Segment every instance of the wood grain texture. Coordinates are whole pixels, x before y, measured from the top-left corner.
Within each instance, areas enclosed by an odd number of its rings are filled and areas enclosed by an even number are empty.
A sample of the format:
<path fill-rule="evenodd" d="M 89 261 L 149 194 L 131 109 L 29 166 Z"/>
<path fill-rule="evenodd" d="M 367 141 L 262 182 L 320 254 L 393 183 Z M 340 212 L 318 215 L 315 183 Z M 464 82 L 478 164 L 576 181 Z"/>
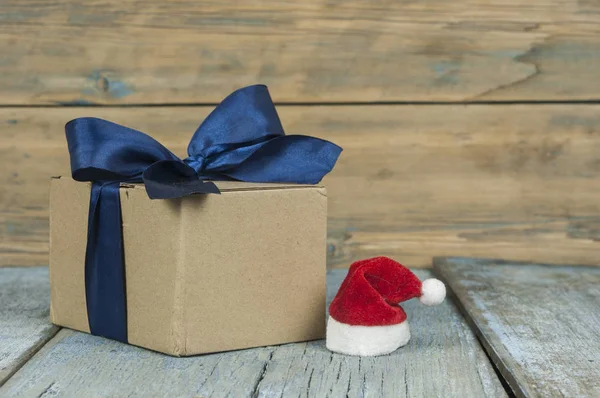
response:
<path fill-rule="evenodd" d="M 453 304 L 448 300 L 440 306 L 426 307 L 415 300 L 402 304 L 407 313 L 412 336 L 408 345 L 386 356 L 364 358 L 333 354 L 325 349 L 323 341 L 304 344 L 296 344 L 277 347 L 272 356 L 258 385 L 258 397 L 300 396 L 313 397 L 499 397 L 506 396 L 499 380 L 470 329 Z M 332 300 L 346 273 L 340 269 L 328 272 L 328 303 Z M 422 279 L 432 276 L 429 270 L 417 270 L 416 274 Z"/>
<path fill-rule="evenodd" d="M 49 292 L 48 269 L 44 267 L 26 268 L 6 268 L 0 269 L 0 386 L 24 363 L 44 344 L 56 334 L 58 327 L 49 324 Z"/>
<path fill-rule="evenodd" d="M 267 0 L 248 2 L 150 0 L 131 2 L 112 0 L 64 0 L 49 2 L 30 0 L 3 0 L 0 7 L 0 104 L 65 104 L 216 103 L 235 88 L 260 82 L 270 85 L 278 102 L 310 102 L 534 100 L 600 99 L 600 80 L 596 78 L 600 66 L 599 3 L 588 0 L 538 0 L 526 3 L 507 0 L 491 2 L 479 0 L 449 2 L 445 0 L 412 1 L 330 0 L 291 1 Z"/>
<path fill-rule="evenodd" d="M 411 266 L 430 266 L 432 256 L 465 256 L 494 257 L 536 262 L 596 264 L 600 251 L 600 122 L 598 105 L 545 105 L 387 106 L 280 106 L 279 112 L 288 134 L 309 134 L 332 140 L 345 148 L 335 169 L 324 181 L 328 188 L 329 204 L 329 264 L 336 267 L 347 267 L 353 260 L 378 255 L 391 255 Z M 182 157 L 192 133 L 212 107 L 124 108 L 0 109 L 0 263 L 4 265 L 47 264 L 48 220 L 48 180 L 51 175 L 69 175 L 69 163 L 63 129 L 64 122 L 79 116 L 102 117 L 148 132 Z"/>
<path fill-rule="evenodd" d="M 328 352 L 322 341 L 261 348 L 186 358 L 175 358 L 85 334 L 63 330 L 0 389 L 1 396 L 209 396 L 262 397 L 287 396 L 328 396 L 332 397 L 367 396 L 421 397 L 425 396 L 502 397 L 505 393 L 484 352 L 471 331 L 452 303 L 447 302 L 440 306 L 428 308 L 416 302 L 409 302 L 406 306 L 414 336 L 407 346 L 388 356 L 373 358 L 349 357 Z M 342 269 L 328 273 L 328 301 L 332 299 L 346 273 Z M 432 275 L 427 271 L 419 271 L 418 275 L 422 278 Z M 24 275 L 29 269 L 21 269 Z"/>
<path fill-rule="evenodd" d="M 597 341 L 600 334 L 600 269 L 591 267 L 552 266 L 477 259 L 452 258 L 435 260 L 435 269 L 449 285 L 483 341 L 490 356 L 517 396 L 522 397 L 600 397 L 600 346 Z"/>

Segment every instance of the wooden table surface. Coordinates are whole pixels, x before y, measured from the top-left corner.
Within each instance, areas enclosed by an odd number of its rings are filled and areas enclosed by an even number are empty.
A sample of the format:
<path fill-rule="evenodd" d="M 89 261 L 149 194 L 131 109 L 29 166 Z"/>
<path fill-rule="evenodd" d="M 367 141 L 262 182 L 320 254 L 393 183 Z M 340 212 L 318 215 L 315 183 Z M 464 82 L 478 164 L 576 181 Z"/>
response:
<path fill-rule="evenodd" d="M 459 299 L 459 305 L 467 315 L 469 321 L 485 346 L 488 353 L 516 395 L 524 397 L 600 397 L 600 268 L 588 267 L 554 266 L 475 259 L 437 259 L 435 268 Z"/>
<path fill-rule="evenodd" d="M 102 396 L 185 397 L 189 396 L 330 397 L 473 397 L 536 396 L 600 396 L 599 349 L 593 337 L 600 335 L 598 316 L 600 270 L 586 267 L 548 267 L 463 259 L 445 259 L 436 261 L 436 270 L 454 291 L 441 306 L 427 308 L 414 299 L 405 304 L 413 336 L 408 345 L 387 356 L 372 358 L 349 357 L 329 352 L 321 341 L 273 346 L 184 358 L 176 358 L 94 336 L 52 326 L 48 320 L 49 303 L 47 268 L 0 268 L 0 397 Z M 328 272 L 328 302 L 332 299 L 347 271 L 336 270 Z M 415 270 L 420 278 L 431 277 L 431 270 Z M 466 319 L 457 308 L 463 309 Z"/>

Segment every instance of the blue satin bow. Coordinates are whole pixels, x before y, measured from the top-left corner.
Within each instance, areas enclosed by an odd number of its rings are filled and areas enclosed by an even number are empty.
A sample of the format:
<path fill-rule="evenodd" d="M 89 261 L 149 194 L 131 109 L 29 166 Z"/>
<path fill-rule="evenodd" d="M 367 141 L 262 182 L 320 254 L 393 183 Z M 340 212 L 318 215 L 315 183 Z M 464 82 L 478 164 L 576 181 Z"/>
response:
<path fill-rule="evenodd" d="M 334 144 L 317 138 L 296 135 L 286 136 L 266 86 L 256 85 L 237 90 L 227 97 L 205 120 L 195 132 L 188 147 L 188 158 L 181 160 L 158 142 L 144 133 L 107 121 L 95 118 L 81 118 L 70 121 L 65 127 L 71 163 L 72 177 L 79 181 L 92 181 L 88 222 L 88 231 L 85 264 L 85 280 L 88 317 L 91 333 L 127 343 L 125 281 L 119 188 L 121 182 L 143 182 L 149 197 L 153 199 L 177 198 L 196 193 L 219 193 L 218 187 L 208 180 L 236 180 L 250 182 L 286 182 L 304 184 L 318 183 L 333 167 L 342 149 Z"/>

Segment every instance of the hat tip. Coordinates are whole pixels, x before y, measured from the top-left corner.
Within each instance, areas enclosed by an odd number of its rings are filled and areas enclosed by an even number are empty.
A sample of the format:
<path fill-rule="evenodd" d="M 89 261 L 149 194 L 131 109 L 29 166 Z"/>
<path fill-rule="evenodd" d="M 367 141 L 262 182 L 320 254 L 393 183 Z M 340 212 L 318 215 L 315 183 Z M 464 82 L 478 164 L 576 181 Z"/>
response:
<path fill-rule="evenodd" d="M 443 282 L 435 278 L 425 279 L 422 283 L 421 294 L 419 300 L 424 304 L 430 306 L 441 304 L 444 300 L 446 295 L 446 288 Z"/>

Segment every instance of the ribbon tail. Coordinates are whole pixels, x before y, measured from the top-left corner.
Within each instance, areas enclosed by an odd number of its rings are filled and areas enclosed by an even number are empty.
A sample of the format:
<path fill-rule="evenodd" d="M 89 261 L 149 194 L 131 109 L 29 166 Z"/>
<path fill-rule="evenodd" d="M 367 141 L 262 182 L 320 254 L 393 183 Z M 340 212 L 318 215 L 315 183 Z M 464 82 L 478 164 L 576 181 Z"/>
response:
<path fill-rule="evenodd" d="M 93 182 L 90 198 L 90 208 L 88 222 L 88 232 L 85 263 L 86 301 L 90 333 L 127 343 L 127 321 L 123 240 L 119 186 L 119 182 Z"/>
<path fill-rule="evenodd" d="M 205 171 L 212 172 L 217 172 L 237 180 L 249 182 L 287 182 L 299 184 L 318 184 L 324 176 L 332 170 L 343 149 L 328 141 L 308 136 L 292 135 L 274 138 L 262 144 L 250 155 L 245 154 L 239 149 L 230 151 L 211 163 L 210 167 Z M 236 164 L 236 157 L 240 157 L 241 161 Z"/>

